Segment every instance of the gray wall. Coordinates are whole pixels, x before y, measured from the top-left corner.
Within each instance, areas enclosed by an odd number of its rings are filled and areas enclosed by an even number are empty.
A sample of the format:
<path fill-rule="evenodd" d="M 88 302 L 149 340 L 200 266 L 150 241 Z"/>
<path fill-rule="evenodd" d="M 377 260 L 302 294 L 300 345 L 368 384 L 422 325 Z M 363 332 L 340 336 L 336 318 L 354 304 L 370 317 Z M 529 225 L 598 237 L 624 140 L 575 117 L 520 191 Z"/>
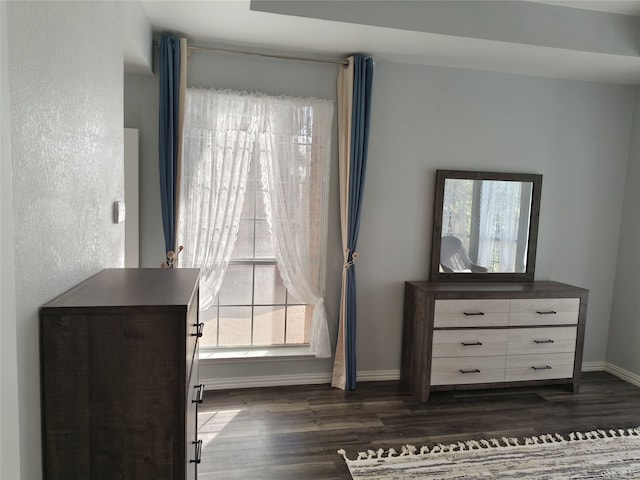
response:
<path fill-rule="evenodd" d="M 439 67 L 425 67 L 381 62 L 375 71 L 371 142 L 361 230 L 358 290 L 359 300 L 358 364 L 367 370 L 399 368 L 403 280 L 428 278 L 435 172 L 437 168 L 540 173 L 543 179 L 536 280 L 557 280 L 590 289 L 584 361 L 604 362 L 611 304 L 624 180 L 630 134 L 634 88 Z"/>
<path fill-rule="evenodd" d="M 39 370 L 38 311 L 40 306 L 103 268 L 123 266 L 124 253 L 124 224 L 112 224 L 112 201 L 123 200 L 123 69 L 122 46 L 123 5 L 119 2 L 19 2 L 7 3 L 8 65 L 13 203 L 12 213 L 15 220 L 15 239 L 3 256 L 15 257 L 15 305 L 17 360 L 19 438 L 13 438 L 14 446 L 10 451 L 16 454 L 9 462 L 19 462 L 22 480 L 42 479 Z M 5 161 L 3 148 L 3 176 L 5 171 Z M 3 209 L 6 198 L 3 191 Z"/>
<path fill-rule="evenodd" d="M 607 361 L 612 364 L 640 377 L 640 297 L 638 293 L 640 289 L 640 278 L 638 274 L 640 267 L 640 256 L 638 249 L 640 242 L 640 218 L 638 214 L 638 205 L 640 205 L 640 190 L 637 186 L 640 182 L 640 102 L 638 98 L 640 89 L 636 90 L 635 111 L 626 180 L 623 214 L 613 300 L 613 306 L 607 353 Z"/>
<path fill-rule="evenodd" d="M 165 250 L 161 214 L 158 157 L 159 146 L 158 137 L 158 109 L 159 87 L 157 76 L 134 74 L 125 74 L 124 87 L 124 128 L 139 128 L 139 220 L 140 224 L 139 239 L 140 246 L 139 257 L 140 267 L 156 268 L 160 266 L 165 260 Z"/>
<path fill-rule="evenodd" d="M 275 95 L 282 94 L 334 99 L 336 95 L 337 67 L 333 65 L 259 58 L 248 56 L 213 53 L 194 52 L 189 59 L 187 81 L 189 87 L 229 89 L 262 92 Z M 157 267 L 164 259 L 164 248 L 159 200 L 158 145 L 157 124 L 158 76 L 125 74 L 125 127 L 138 128 L 140 132 L 140 224 L 141 267 Z M 200 364 L 200 378 L 204 380 L 245 377 L 262 377 L 272 375 L 290 375 L 321 374 L 325 376 L 332 369 L 332 361 L 327 359 L 315 359 L 281 362 L 272 360 L 261 364 L 250 363 Z M 331 170 L 329 240 L 326 297 L 325 305 L 327 310 L 332 338 L 336 337 L 342 262 L 339 226 L 337 146 L 335 139 Z"/>
<path fill-rule="evenodd" d="M 0 250 L 3 254 L 2 268 L 0 268 L 0 376 L 1 380 L 0 385 L 0 479 L 20 479 L 20 472 L 18 439 L 19 435 L 18 377 L 16 338 L 15 264 L 13 255 L 14 249 L 14 231 L 11 151 L 10 144 L 10 118 L 7 17 L 7 2 L 0 2 L 0 227 Z"/>
<path fill-rule="evenodd" d="M 435 172 L 437 168 L 541 173 L 544 177 L 536 279 L 571 283 L 591 290 L 585 344 L 584 362 L 604 362 L 606 352 L 633 106 L 634 88 L 629 87 L 439 67 L 379 62 L 375 70 L 370 150 L 359 244 L 358 279 L 358 372 L 387 379 L 398 375 L 400 359 L 403 281 L 428 278 Z M 188 84 L 192 85 L 327 97 L 335 95 L 335 67 L 213 54 L 195 54 L 190 58 Z M 331 361 L 290 361 L 282 363 L 202 365 L 201 379 L 249 376 L 311 374 L 331 371 Z M 327 302 L 331 333 L 335 337 L 341 257 L 336 185 L 338 168 L 334 168 L 329 246 L 333 249 L 327 276 Z M 152 90 L 155 78 L 127 76 L 125 102 L 141 102 L 141 96 Z M 159 213 L 151 212 L 153 228 L 141 233 L 142 247 L 157 244 Z M 157 166 L 141 173 L 157 182 Z M 127 115 L 126 125 L 141 129 L 141 139 L 148 127 L 130 123 Z M 297 71 L 293 82 L 287 77 Z M 149 205 L 158 200 L 146 199 Z"/>

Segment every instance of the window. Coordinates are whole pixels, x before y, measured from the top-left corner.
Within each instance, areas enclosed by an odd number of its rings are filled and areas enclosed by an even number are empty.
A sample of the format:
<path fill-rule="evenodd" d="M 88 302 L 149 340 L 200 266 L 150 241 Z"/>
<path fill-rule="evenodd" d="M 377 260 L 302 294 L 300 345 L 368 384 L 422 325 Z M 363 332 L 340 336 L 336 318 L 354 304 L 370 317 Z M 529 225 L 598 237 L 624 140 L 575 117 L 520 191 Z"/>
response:
<path fill-rule="evenodd" d="M 309 352 L 325 359 L 331 355 L 324 299 L 326 263 L 329 170 L 333 121 L 333 102 L 325 100 L 187 88 L 186 98 L 180 202 L 179 207 L 178 243 L 184 246 L 179 266 L 201 268 L 200 295 L 201 318 L 205 325 L 201 346 L 206 348 L 308 345 Z"/>
<path fill-rule="evenodd" d="M 311 312 L 313 307 L 292 296 L 285 287 L 276 260 L 258 173 L 258 162 L 254 154 L 248 175 L 246 193 L 235 246 L 214 305 L 200 314 L 206 325 L 202 342 L 203 347 L 216 347 L 302 345 L 309 343 Z"/>

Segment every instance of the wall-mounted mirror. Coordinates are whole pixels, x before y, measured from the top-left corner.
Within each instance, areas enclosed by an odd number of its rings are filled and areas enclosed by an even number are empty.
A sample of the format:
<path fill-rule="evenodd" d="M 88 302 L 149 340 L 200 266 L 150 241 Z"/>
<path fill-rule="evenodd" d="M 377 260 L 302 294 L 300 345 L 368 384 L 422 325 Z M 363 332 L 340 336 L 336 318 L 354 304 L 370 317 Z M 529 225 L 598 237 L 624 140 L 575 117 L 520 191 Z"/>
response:
<path fill-rule="evenodd" d="M 532 174 L 502 173 L 438 170 L 436 176 L 436 188 L 430 281 L 533 281 L 534 277 L 542 175 Z"/>

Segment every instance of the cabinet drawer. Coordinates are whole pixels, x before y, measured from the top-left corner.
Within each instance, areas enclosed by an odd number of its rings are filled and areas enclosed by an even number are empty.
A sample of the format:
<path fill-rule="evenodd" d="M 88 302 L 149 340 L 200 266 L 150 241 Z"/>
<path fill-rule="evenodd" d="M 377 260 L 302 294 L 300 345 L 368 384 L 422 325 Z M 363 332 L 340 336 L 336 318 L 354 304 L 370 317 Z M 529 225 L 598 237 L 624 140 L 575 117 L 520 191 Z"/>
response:
<path fill-rule="evenodd" d="M 509 322 L 509 326 L 538 325 L 578 324 L 579 298 L 549 298 L 547 299 L 515 299 L 511 300 L 511 308 Z"/>
<path fill-rule="evenodd" d="M 464 329 L 462 330 L 437 330 L 433 332 L 433 342 L 432 357 L 449 357 L 486 356 L 503 355 L 506 353 L 507 341 L 507 329 Z"/>
<path fill-rule="evenodd" d="M 486 383 L 503 382 L 505 369 L 505 356 L 495 356 L 493 357 L 465 357 L 443 358 L 435 358 L 432 360 L 431 379 L 431 385 L 444 385 Z"/>
<path fill-rule="evenodd" d="M 436 300 L 434 314 L 434 328 L 461 327 L 476 327 L 499 326 L 507 326 L 509 317 L 509 300 L 498 299 L 494 300 L 469 299 L 471 300 Z"/>
<path fill-rule="evenodd" d="M 573 377 L 574 357 L 572 353 L 554 353 L 556 354 L 534 355 L 521 355 L 507 356 L 506 363 L 505 381 L 515 381 L 545 379 L 569 378 Z"/>
<path fill-rule="evenodd" d="M 510 329 L 508 334 L 507 355 L 530 354 L 555 353 L 573 353 L 575 350 L 577 330 L 575 327 L 548 327 L 544 328 L 528 328 Z"/>

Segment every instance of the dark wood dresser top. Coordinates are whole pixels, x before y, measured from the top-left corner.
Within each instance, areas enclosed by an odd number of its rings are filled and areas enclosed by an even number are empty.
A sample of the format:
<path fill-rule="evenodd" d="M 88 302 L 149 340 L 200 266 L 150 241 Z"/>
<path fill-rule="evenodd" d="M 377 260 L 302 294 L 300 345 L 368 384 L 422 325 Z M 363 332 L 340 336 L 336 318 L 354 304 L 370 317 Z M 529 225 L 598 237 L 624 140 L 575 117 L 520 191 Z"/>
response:
<path fill-rule="evenodd" d="M 167 306 L 186 307 L 198 285 L 199 269 L 125 268 L 120 269 L 105 269 L 43 306 L 42 310 L 65 308 L 128 307 L 150 307 Z"/>
<path fill-rule="evenodd" d="M 578 293 L 583 294 L 587 294 L 588 290 L 578 287 L 558 282 L 552 281 L 514 282 L 440 282 L 418 281 L 407 281 L 406 285 L 413 287 L 426 293 L 434 294 L 438 294 L 444 297 L 451 295 L 463 297 L 468 295 L 474 297 L 480 295 L 484 298 L 489 298 L 493 295 L 499 296 L 510 295 L 516 295 L 523 298 L 529 297 L 534 298 L 540 295 L 550 296 L 562 296 L 568 294 L 574 296 Z"/>

